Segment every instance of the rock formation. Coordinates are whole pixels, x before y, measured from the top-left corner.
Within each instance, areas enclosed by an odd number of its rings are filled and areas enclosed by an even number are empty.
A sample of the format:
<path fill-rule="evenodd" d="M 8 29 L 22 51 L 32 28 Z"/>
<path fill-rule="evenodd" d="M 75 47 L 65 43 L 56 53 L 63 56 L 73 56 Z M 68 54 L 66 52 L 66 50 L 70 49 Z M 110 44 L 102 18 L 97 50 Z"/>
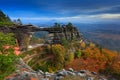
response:
<path fill-rule="evenodd" d="M 61 43 L 61 41 L 63 38 L 67 40 L 68 41 L 76 40 L 80 40 L 81 38 L 81 36 L 76 27 L 72 27 L 70 28 L 64 25 L 65 26 L 60 27 L 56 27 L 42 28 L 36 27 L 32 25 L 15 25 L 11 26 L 0 26 L 0 32 L 9 33 L 14 33 L 17 40 L 18 40 L 18 45 L 19 43 L 20 48 L 22 51 L 26 50 L 29 44 L 30 39 L 33 33 L 39 31 L 46 31 L 50 33 L 48 34 L 53 34 L 52 38 L 53 37 L 50 42 L 52 44 L 56 44 Z"/>

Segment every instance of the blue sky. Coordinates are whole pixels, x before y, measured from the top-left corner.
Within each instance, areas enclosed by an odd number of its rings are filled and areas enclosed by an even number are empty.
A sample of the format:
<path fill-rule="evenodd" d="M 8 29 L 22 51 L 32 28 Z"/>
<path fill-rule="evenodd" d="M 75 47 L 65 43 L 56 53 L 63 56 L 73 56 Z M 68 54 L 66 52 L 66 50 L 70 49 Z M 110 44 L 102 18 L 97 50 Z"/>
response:
<path fill-rule="evenodd" d="M 2 10 L 7 14 L 13 19 L 15 19 L 19 18 L 24 22 L 26 23 L 27 21 L 28 23 L 31 22 L 31 23 L 38 22 L 46 22 L 53 21 L 62 22 L 66 22 L 83 23 L 88 23 L 105 22 L 119 22 L 120 20 L 120 0 L 0 0 L 0 9 Z"/>

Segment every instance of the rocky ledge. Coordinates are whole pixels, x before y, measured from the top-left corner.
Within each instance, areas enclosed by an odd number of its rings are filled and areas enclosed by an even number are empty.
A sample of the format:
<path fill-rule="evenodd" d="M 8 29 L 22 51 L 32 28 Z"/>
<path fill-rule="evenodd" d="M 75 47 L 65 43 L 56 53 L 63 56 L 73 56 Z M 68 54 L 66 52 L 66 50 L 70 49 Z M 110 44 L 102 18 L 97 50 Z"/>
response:
<path fill-rule="evenodd" d="M 70 76 L 74 77 L 78 77 L 78 80 L 107 80 L 106 78 L 100 75 L 95 72 L 91 72 L 86 70 L 82 70 L 76 71 L 71 68 L 70 68 L 67 70 L 63 69 L 58 71 L 54 73 L 44 72 L 41 70 L 35 71 L 29 67 L 26 63 L 25 65 L 24 61 L 20 58 L 17 65 L 16 65 L 17 67 L 16 72 L 7 77 L 5 80 L 64 80 L 62 79 L 67 80 L 64 78 L 68 77 L 72 77 Z"/>

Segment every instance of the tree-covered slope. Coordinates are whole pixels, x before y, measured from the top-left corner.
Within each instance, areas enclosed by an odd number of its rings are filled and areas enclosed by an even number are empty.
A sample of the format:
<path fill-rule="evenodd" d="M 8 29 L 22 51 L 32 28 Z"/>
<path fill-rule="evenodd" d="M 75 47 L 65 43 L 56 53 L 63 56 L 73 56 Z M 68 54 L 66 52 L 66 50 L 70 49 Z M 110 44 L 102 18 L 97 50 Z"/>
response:
<path fill-rule="evenodd" d="M 0 9 L 0 26 L 8 25 L 12 25 L 11 19 L 10 19 L 8 15 L 4 14 Z"/>

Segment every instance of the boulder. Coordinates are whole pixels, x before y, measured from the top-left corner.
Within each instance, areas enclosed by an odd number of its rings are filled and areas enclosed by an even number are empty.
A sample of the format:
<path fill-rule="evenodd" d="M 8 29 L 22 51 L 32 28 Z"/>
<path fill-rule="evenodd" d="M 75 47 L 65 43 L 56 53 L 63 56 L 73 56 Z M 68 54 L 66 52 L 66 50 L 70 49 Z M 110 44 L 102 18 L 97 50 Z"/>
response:
<path fill-rule="evenodd" d="M 67 69 L 72 72 L 75 71 L 71 68 Z"/>

